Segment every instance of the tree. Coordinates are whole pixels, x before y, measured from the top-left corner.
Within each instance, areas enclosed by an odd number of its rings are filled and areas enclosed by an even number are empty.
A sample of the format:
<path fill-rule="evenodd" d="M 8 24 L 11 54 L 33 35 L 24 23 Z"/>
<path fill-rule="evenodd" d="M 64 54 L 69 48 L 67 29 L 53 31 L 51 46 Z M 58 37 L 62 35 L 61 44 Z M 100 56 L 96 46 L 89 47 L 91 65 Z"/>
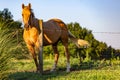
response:
<path fill-rule="evenodd" d="M 0 20 L 5 21 L 12 21 L 13 19 L 12 20 L 13 16 L 10 11 L 6 8 L 2 11 L 0 11 Z"/>

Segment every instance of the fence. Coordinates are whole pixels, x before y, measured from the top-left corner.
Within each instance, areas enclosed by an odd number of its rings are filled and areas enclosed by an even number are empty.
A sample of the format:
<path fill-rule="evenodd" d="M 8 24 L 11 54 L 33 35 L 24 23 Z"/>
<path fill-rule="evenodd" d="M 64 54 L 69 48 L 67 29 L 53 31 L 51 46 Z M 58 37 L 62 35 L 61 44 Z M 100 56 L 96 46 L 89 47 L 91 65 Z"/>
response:
<path fill-rule="evenodd" d="M 120 32 L 93 32 L 94 35 L 97 40 L 102 41 L 106 43 L 107 43 L 108 46 L 111 46 L 116 49 L 120 49 Z"/>

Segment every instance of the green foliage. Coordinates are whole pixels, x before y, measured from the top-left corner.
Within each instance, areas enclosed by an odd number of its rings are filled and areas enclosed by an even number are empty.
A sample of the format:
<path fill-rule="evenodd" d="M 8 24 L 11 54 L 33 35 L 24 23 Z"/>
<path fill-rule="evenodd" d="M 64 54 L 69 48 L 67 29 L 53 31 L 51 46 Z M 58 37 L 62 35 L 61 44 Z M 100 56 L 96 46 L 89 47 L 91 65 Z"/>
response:
<path fill-rule="evenodd" d="M 3 21 L 10 22 L 8 21 L 13 21 L 12 17 L 13 19 L 13 16 L 9 10 L 7 9 L 9 8 L 6 8 L 2 11 L 0 11 L 0 20 Z"/>
<path fill-rule="evenodd" d="M 0 22 L 0 78 L 4 78 L 5 76 L 6 73 L 7 75 L 6 71 L 10 69 L 11 60 L 12 56 L 16 49 L 16 45 L 15 42 L 14 44 L 15 40 L 13 40 L 13 37 L 14 33 L 10 33 L 12 32 L 10 30 L 6 28 L 7 29 L 3 28 L 6 27 L 6 23 L 2 22 Z"/>

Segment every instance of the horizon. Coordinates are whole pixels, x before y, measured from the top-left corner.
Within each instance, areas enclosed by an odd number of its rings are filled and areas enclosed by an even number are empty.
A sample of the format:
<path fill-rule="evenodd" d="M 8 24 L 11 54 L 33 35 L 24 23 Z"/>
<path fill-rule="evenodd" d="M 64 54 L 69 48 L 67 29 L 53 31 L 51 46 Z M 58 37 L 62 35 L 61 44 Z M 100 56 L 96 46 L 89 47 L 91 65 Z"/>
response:
<path fill-rule="evenodd" d="M 65 22 L 66 23 L 74 22 L 78 22 L 81 26 L 93 31 L 92 32 L 97 40 L 102 41 L 106 43 L 116 49 L 120 49 L 120 43 L 119 38 L 120 40 L 120 34 L 111 34 L 105 33 L 107 34 L 99 33 L 93 33 L 96 32 L 112 32 L 119 33 L 120 31 L 120 4 L 119 6 L 120 1 L 118 0 L 70 0 L 72 1 L 65 0 L 57 1 L 59 0 L 54 0 L 48 1 L 50 0 L 41 1 L 43 0 L 38 1 L 30 0 L 12 1 L 9 1 L 5 0 L 0 2 L 0 8 L 1 12 L 4 8 L 8 8 L 10 12 L 11 12 L 14 17 L 12 18 L 15 20 L 22 20 L 21 12 L 22 8 L 22 3 L 25 3 L 23 4 L 28 5 L 28 3 L 31 3 L 32 7 L 33 10 L 36 17 L 36 18 L 43 19 L 43 21 L 46 21 L 52 18 L 59 18 Z"/>

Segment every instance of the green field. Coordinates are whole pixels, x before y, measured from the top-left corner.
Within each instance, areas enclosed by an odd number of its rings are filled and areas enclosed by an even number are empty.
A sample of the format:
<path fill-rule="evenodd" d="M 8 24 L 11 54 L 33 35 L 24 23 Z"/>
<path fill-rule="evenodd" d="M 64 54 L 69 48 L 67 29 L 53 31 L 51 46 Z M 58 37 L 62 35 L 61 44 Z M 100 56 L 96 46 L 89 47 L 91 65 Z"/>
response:
<path fill-rule="evenodd" d="M 103 60 L 99 61 L 85 61 L 80 64 L 79 61 L 79 59 L 71 58 L 71 72 L 67 73 L 65 68 L 66 66 L 65 62 L 65 58 L 60 58 L 59 61 L 57 71 L 53 72 L 50 72 L 50 70 L 54 61 L 52 60 L 54 59 L 44 59 L 44 74 L 42 75 L 38 73 L 35 72 L 35 67 L 34 63 L 32 59 L 26 60 L 25 59 L 21 60 L 14 60 L 13 58 L 12 67 L 12 71 L 11 69 L 9 76 L 7 77 L 11 80 L 120 80 L 120 61 L 118 60 L 107 61 Z"/>

